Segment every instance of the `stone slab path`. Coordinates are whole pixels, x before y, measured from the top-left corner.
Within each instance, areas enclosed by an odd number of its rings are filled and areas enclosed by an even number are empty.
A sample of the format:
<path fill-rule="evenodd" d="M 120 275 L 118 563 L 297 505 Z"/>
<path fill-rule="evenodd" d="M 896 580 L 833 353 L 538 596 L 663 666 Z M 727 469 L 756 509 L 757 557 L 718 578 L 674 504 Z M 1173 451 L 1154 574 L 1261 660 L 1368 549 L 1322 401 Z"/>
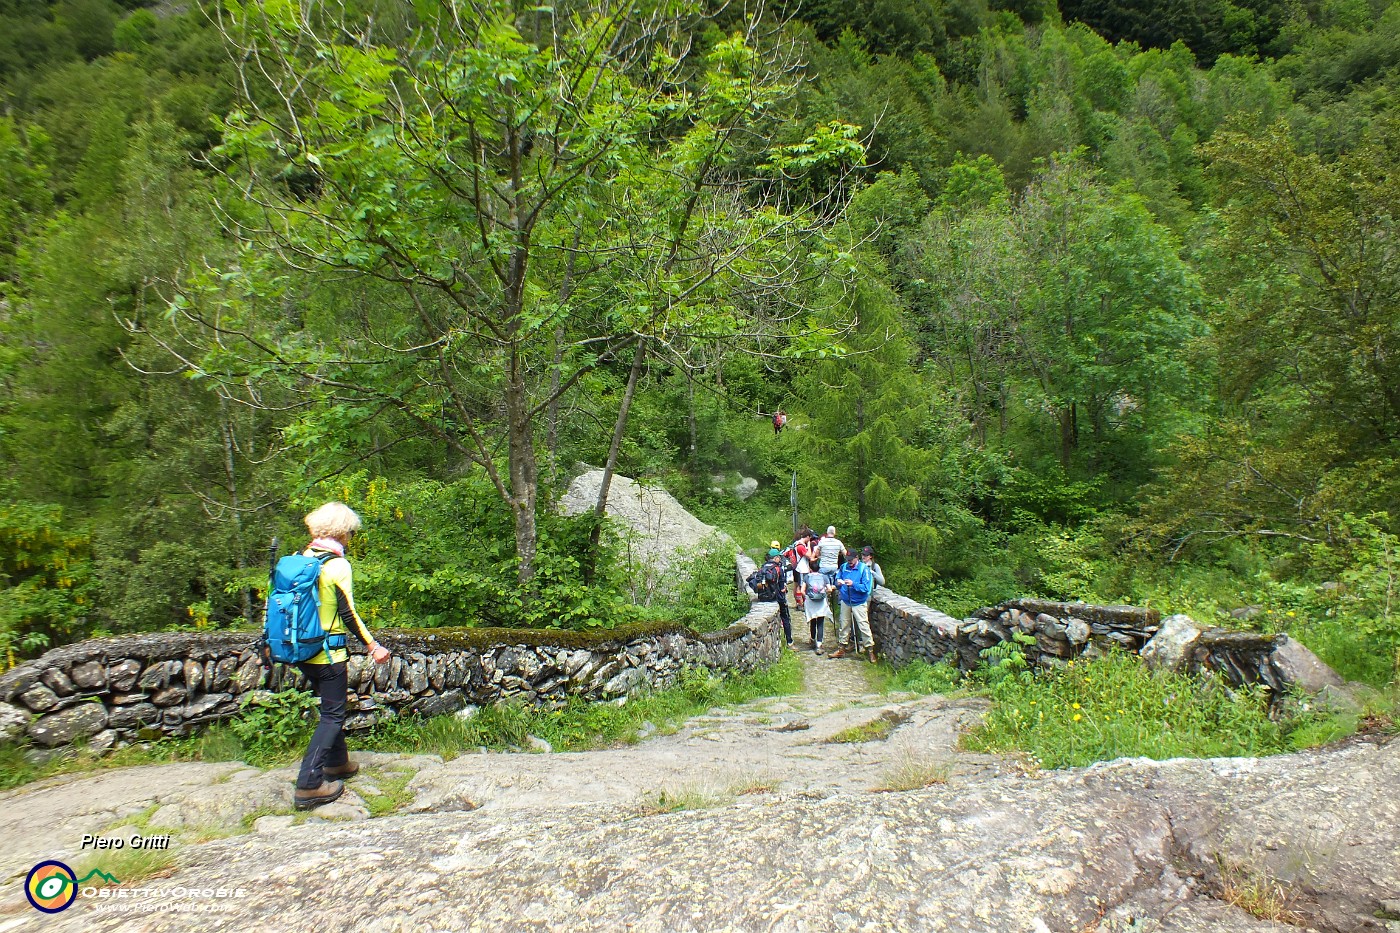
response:
<path fill-rule="evenodd" d="M 435 756 L 356 754 L 366 769 L 337 804 L 313 811 L 311 823 L 367 820 L 366 795 L 408 776 L 406 813 L 439 813 L 478 810 L 541 810 L 602 806 L 626 815 L 664 806 L 666 800 L 709 804 L 756 792 L 825 796 L 872 791 L 901 770 L 921 769 L 938 778 L 996 772 L 1000 759 L 956 751 L 957 734 L 975 722 L 986 705 L 983 700 L 873 694 L 865 662 L 819 657 L 799 641 L 805 679 L 802 695 L 762 699 L 734 709 L 713 709 L 669 735 L 655 735 L 632 746 L 588 753 L 501 753 L 465 755 L 446 763 Z M 277 831 L 291 824 L 293 768 L 262 770 L 237 763 L 189 762 L 57 776 L 0 795 L 0 931 L 28 915 L 20 884 L 31 865 L 48 857 L 71 863 L 84 858 L 78 847 L 84 834 L 130 835 L 137 820 L 146 834 L 172 832 L 183 853 L 212 837 L 243 832 L 252 817 L 259 832 Z M 836 733 L 880 720 L 898 723 L 887 738 L 872 742 L 831 743 Z"/>
<path fill-rule="evenodd" d="M 696 717 L 674 734 L 594 753 L 465 755 L 447 763 L 427 756 L 368 755 L 345 800 L 294 826 L 289 810 L 290 769 L 262 771 L 231 763 L 152 766 L 51 780 L 0 795 L 0 933 L 17 930 L 128 931 L 519 930 L 744 931 L 1030 931 L 1034 933 L 1259 933 L 1266 930 L 1395 931 L 1386 911 L 1400 909 L 1400 799 L 1400 743 L 1256 760 L 1116 762 L 1073 771 L 1025 774 L 1008 761 L 957 751 L 957 736 L 983 713 L 984 700 L 873 694 L 863 663 L 807 655 L 805 692 Z M 141 883 L 160 892 L 129 904 L 85 898 L 60 915 L 43 917 L 26 905 L 17 884 L 37 858 L 72 858 L 80 835 L 137 816 L 181 839 L 169 876 Z M 1247 882 L 1292 891 L 1291 912 L 1269 920 L 1231 905 L 1227 893 Z M 391 787 L 413 796 L 405 811 L 369 820 L 365 803 Z M 221 888 L 249 892 L 190 915 L 178 893 Z M 895 728 L 881 741 L 827 742 L 843 730 L 877 722 Z M 902 774 L 946 781 L 919 790 L 873 793 Z"/>

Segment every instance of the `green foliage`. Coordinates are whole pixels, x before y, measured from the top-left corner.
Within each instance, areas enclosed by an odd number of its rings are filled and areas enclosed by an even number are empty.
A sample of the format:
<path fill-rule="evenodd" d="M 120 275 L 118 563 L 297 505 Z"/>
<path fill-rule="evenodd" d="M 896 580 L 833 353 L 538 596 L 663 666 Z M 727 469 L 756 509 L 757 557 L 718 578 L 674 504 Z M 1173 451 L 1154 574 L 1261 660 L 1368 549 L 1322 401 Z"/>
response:
<path fill-rule="evenodd" d="M 227 724 L 215 724 L 199 735 L 187 738 L 163 738 L 150 742 L 135 743 L 116 750 L 93 750 L 80 743 L 60 750 L 40 763 L 32 759 L 33 748 L 24 744 L 0 744 L 0 790 L 9 789 L 46 777 L 110 768 L 129 767 L 177 761 L 243 761 L 243 745 Z"/>
<path fill-rule="evenodd" d="M 239 716 L 230 721 L 229 728 L 242 745 L 243 760 L 254 767 L 265 767 L 280 764 L 300 755 L 304 750 L 316 723 L 319 700 L 310 693 L 298 690 L 289 690 L 273 694 L 255 692 L 244 697 Z"/>
<path fill-rule="evenodd" d="M 733 546 L 715 535 L 688 549 L 691 555 L 672 567 L 668 580 L 662 582 L 661 598 L 652 604 L 652 615 L 683 624 L 698 632 L 712 632 L 724 629 L 746 614 L 750 608 L 748 600 L 737 587 Z"/>
<path fill-rule="evenodd" d="M 610 535 L 603 537 L 597 573 L 591 586 L 584 586 L 580 559 L 589 547 L 590 517 L 570 519 L 551 513 L 540 516 L 536 599 L 526 602 L 519 588 L 510 511 L 480 473 L 449 483 L 426 479 L 393 483 L 357 472 L 308 491 L 302 501 L 307 509 L 329 498 L 354 503 L 366 526 L 353 540 L 350 554 L 356 573 L 357 606 L 372 625 L 419 627 L 476 625 L 574 629 L 605 628 L 638 618 L 627 597 L 630 580 L 620 560 L 618 542 Z"/>
<path fill-rule="evenodd" d="M 0 647 L 6 667 L 14 665 L 17 654 L 31 655 L 81 635 L 96 592 L 89 536 L 84 532 L 64 524 L 61 509 L 0 497 Z"/>
<path fill-rule="evenodd" d="M 1232 390 L 1263 415 L 1281 421 L 1297 439 L 1330 435 L 1338 453 L 1356 460 L 1389 450 L 1400 434 L 1400 327 L 1393 312 L 1400 276 L 1391 243 L 1400 209 L 1400 183 L 1391 124 L 1377 121 L 1375 138 L 1332 161 L 1299 150 L 1284 124 L 1265 131 L 1220 134 L 1206 149 L 1225 201 L 1220 249 L 1255 257 L 1250 265 L 1223 264 L 1218 273 L 1226 300 L 1222 312 L 1222 348 L 1235 362 Z"/>
<path fill-rule="evenodd" d="M 856 324 L 842 336 L 843 355 L 817 363 L 809 379 L 798 385 L 802 406 L 813 414 L 803 440 L 807 455 L 798 461 L 799 483 L 814 494 L 809 511 L 824 518 L 818 524 L 838 524 L 848 545 L 872 544 L 881 555 L 899 550 L 912 555 L 926 555 L 938 540 L 938 530 L 921 520 L 925 517 L 924 491 L 933 489 L 934 465 L 932 454 L 916 441 L 927 417 L 911 361 L 915 348 L 901 331 L 899 300 L 872 275 L 858 280 L 850 300 Z"/>
<path fill-rule="evenodd" d="M 1203 0 L 1199 3 L 883 2 L 789 4 L 801 73 L 732 10 L 713 22 L 685 3 L 648 8 L 677 27 L 633 58 L 597 58 L 624 20 L 486 4 L 461 17 L 427 5 L 381 11 L 356 43 L 294 5 L 229 5 L 221 25 L 252 48 L 234 57 L 205 10 L 146 9 L 126 0 L 0 4 L 0 479 L 0 645 L 16 658 L 96 633 L 229 624 L 255 617 L 269 536 L 300 540 L 297 515 L 321 496 L 350 499 L 369 521 L 355 547 L 360 603 L 376 625 L 485 623 L 591 629 L 647 617 L 721 628 L 739 608 L 719 555 L 697 554 L 689 583 L 657 580 L 604 529 L 597 576 L 582 584 L 592 525 L 558 518 L 548 504 L 577 461 L 605 463 L 619 414 L 618 470 L 664 484 L 747 547 L 789 535 L 787 483 L 799 471 L 803 519 L 877 546 L 894 587 L 954 613 L 1024 594 L 1146 602 L 1215 622 L 1243 604 L 1264 607 L 1252 625 L 1291 631 L 1346 675 L 1380 686 L 1394 678 L 1400 631 L 1392 606 L 1400 471 L 1394 232 L 1400 6 L 1387 0 Z M 710 493 L 710 475 L 741 472 L 761 483 L 747 504 Z M 295 221 L 248 239 L 263 220 L 259 199 Z M 264 110 L 280 81 L 299 98 L 285 115 Z M 781 403 L 793 419 L 775 439 L 766 414 Z"/>
<path fill-rule="evenodd" d="M 1026 648 L 1037 643 L 1034 637 L 1017 631 L 1011 639 L 981 650 L 978 654 L 984 661 L 973 673 L 974 678 L 995 688 L 1009 680 L 1023 681 L 1031 676 Z"/>
<path fill-rule="evenodd" d="M 1136 657 L 1115 653 L 1093 662 L 1075 661 L 1062 670 L 1036 676 L 1028 673 L 992 679 L 991 694 L 996 703 L 982 724 L 964 740 L 969 749 L 987 751 L 1024 751 L 1046 768 L 1074 767 L 1121 757 L 1142 756 L 1152 758 L 1272 755 L 1288 748 L 1283 730 L 1269 719 L 1263 697 L 1254 690 L 1228 690 L 1215 680 L 1152 672 Z"/>
<path fill-rule="evenodd" d="M 843 729 L 829 737 L 826 741 L 832 744 L 855 744 L 880 741 L 886 740 L 900 724 L 896 718 L 882 716 L 865 723 Z"/>
<path fill-rule="evenodd" d="M 932 664 L 917 658 L 905 665 L 894 670 L 884 684 L 885 692 L 909 692 L 923 694 L 939 694 L 948 693 L 958 688 L 962 681 L 962 673 L 951 664 L 945 663 Z"/>

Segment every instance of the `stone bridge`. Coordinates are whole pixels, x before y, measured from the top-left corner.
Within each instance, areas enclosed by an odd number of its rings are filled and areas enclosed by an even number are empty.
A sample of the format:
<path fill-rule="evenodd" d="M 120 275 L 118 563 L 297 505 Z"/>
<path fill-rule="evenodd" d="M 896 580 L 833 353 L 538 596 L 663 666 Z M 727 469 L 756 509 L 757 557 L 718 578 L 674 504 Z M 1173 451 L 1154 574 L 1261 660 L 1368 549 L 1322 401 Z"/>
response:
<path fill-rule="evenodd" d="M 535 630 L 454 628 L 386 631 L 379 637 L 395 656 L 388 665 L 375 666 L 361 653 L 352 653 L 348 679 L 353 694 L 347 726 L 354 731 L 402 714 L 438 715 L 518 697 L 528 702 L 559 705 L 572 696 L 599 701 L 672 685 L 687 666 L 745 673 L 775 661 L 783 645 L 774 604 L 754 603 L 748 614 L 723 631 L 702 635 L 673 624 L 640 625 L 598 633 Z M 52 650 L 0 676 L 0 740 L 28 739 L 50 748 L 81 740 L 98 749 L 163 735 L 186 736 L 203 724 L 235 715 L 244 703 L 255 703 L 272 692 L 302 686 L 301 673 L 282 664 L 265 671 L 251 648 L 252 632 L 146 634 L 90 640 Z M 1200 628 L 1183 615 L 1162 620 L 1156 610 L 1023 599 L 982 610 L 960 621 L 882 587 L 872 599 L 871 625 L 882 655 L 898 665 L 917 658 L 972 669 L 982 660 L 981 651 L 1017 636 L 1030 664 L 1045 669 L 1114 649 L 1141 653 L 1153 663 L 1180 671 L 1216 671 L 1232 684 L 1262 684 L 1280 698 L 1293 684 L 1312 692 L 1342 687 L 1342 680 L 1297 642 L 1285 636 Z M 741 582 L 754 565 L 741 554 L 735 568 Z"/>

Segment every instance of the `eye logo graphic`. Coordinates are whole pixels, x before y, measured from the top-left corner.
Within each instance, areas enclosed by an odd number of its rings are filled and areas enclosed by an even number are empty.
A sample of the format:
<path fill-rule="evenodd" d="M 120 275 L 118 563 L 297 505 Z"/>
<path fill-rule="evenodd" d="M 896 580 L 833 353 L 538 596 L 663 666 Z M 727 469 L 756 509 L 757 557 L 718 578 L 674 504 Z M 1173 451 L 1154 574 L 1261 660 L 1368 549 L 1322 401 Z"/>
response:
<path fill-rule="evenodd" d="M 96 876 L 112 884 L 120 883 L 117 879 L 97 869 L 91 871 L 81 879 L 77 879 L 74 871 L 64 863 L 54 860 L 37 863 L 29 872 L 25 884 L 26 897 L 34 908 L 44 913 L 57 913 L 66 909 L 76 900 L 80 886 Z"/>
<path fill-rule="evenodd" d="M 69 907 L 76 898 L 78 889 L 76 877 L 71 868 L 60 862 L 51 860 L 39 863 L 33 867 L 26 878 L 25 893 L 32 906 L 38 910 L 47 913 L 57 913 Z"/>

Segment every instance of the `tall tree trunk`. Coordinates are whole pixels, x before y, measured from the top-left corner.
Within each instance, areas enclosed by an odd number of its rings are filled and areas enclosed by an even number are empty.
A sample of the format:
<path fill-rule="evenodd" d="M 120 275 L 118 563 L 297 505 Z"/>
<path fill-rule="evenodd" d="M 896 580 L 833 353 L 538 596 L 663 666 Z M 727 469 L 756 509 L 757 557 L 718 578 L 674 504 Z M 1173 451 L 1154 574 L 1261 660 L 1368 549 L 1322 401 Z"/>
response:
<path fill-rule="evenodd" d="M 246 568 L 246 560 L 242 522 L 241 502 L 238 490 L 233 429 L 226 398 L 220 396 L 221 417 L 220 422 L 223 450 L 223 464 L 232 525 L 234 530 L 235 548 L 235 564 L 241 578 Z M 252 594 L 250 588 L 244 587 L 241 594 L 242 617 L 250 622 L 254 620 Z"/>
<path fill-rule="evenodd" d="M 686 371 L 689 439 L 688 461 L 691 474 L 696 475 L 698 468 L 698 437 L 694 387 L 694 375 L 687 367 Z"/>
<path fill-rule="evenodd" d="M 585 585 L 591 585 L 596 573 L 597 559 L 601 538 L 601 530 L 611 484 L 636 387 L 644 367 L 647 354 L 647 343 L 643 341 L 638 344 L 614 428 L 608 457 L 604 468 L 598 496 L 593 512 L 594 524 L 590 537 L 590 546 L 584 560 L 583 574 Z"/>
<path fill-rule="evenodd" d="M 522 202 L 524 187 L 523 169 L 524 136 L 511 108 L 507 138 L 510 153 L 511 187 L 507 225 L 513 235 L 513 246 L 504 278 L 504 329 L 508 346 L 507 382 L 505 394 L 510 485 L 510 503 L 513 515 L 518 565 L 517 574 L 523 602 L 528 606 L 534 599 L 538 535 L 536 510 L 538 471 L 531 418 L 531 402 L 521 350 L 521 332 L 531 246 L 531 231 Z"/>
<path fill-rule="evenodd" d="M 1068 470 L 1070 466 L 1072 454 L 1077 446 L 1077 415 L 1075 403 L 1071 403 L 1058 411 L 1058 417 L 1060 428 L 1060 460 L 1063 467 Z"/>
<path fill-rule="evenodd" d="M 513 351 L 506 397 L 511 507 L 514 520 L 519 584 L 526 600 L 533 591 L 538 538 L 536 517 L 537 469 L 530 419 L 530 405 L 523 369 L 517 353 Z"/>
<path fill-rule="evenodd" d="M 557 486 L 559 474 L 557 459 L 558 435 L 560 400 L 559 396 L 560 374 L 563 358 L 563 347 L 565 336 L 564 326 L 561 324 L 556 327 L 553 337 L 552 363 L 550 381 L 550 399 L 547 407 L 546 420 L 546 440 L 549 482 L 552 488 Z"/>
<path fill-rule="evenodd" d="M 855 493 L 857 509 L 857 518 L 864 534 L 868 515 L 868 510 L 865 491 L 867 466 L 862 455 L 858 454 L 856 460 L 856 470 Z M 863 395 L 856 398 L 856 423 L 857 435 L 865 431 L 864 405 Z"/>
<path fill-rule="evenodd" d="M 559 391 L 566 333 L 563 321 L 555 327 L 551 358 L 550 393 L 546 416 L 546 443 L 550 487 L 557 487 L 559 474 L 557 460 L 558 434 L 560 403 Z M 574 234 L 573 247 L 566 261 L 564 278 L 560 288 L 559 300 L 562 307 L 571 295 L 577 254 L 581 240 L 581 227 L 577 227 Z"/>

